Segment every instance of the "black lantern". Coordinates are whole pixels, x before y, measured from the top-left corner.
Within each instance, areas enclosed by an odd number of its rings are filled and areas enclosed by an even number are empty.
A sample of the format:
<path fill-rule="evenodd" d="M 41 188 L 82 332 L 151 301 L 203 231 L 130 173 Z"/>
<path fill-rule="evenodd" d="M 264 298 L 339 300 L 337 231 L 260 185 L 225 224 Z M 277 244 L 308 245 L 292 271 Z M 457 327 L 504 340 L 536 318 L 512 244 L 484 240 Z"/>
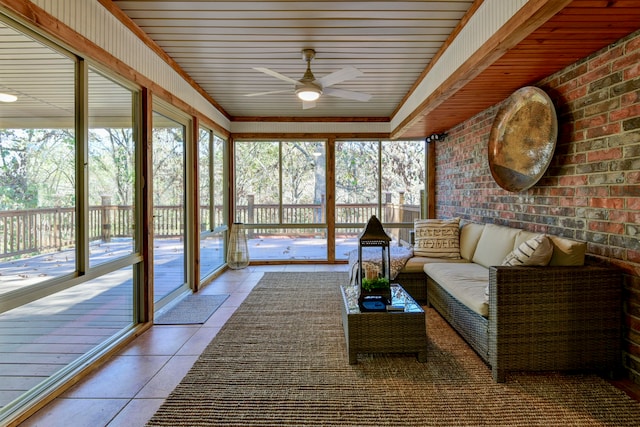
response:
<path fill-rule="evenodd" d="M 389 244 L 391 239 L 384 230 L 382 225 L 374 214 L 370 219 L 363 231 L 359 234 L 358 257 L 358 277 L 360 288 L 359 306 L 362 311 L 369 311 L 386 310 L 387 305 L 391 305 L 390 274 L 391 267 L 390 258 L 390 251 Z M 367 258 L 374 262 L 367 261 L 363 268 L 363 249 L 364 247 Z"/>

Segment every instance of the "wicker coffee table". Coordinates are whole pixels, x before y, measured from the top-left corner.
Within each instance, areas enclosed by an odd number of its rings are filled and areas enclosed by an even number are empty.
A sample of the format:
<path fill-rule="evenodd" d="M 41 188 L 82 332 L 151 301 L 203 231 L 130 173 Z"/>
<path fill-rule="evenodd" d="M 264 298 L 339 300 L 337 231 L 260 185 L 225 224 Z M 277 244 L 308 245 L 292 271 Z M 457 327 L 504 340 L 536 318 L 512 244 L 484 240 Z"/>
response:
<path fill-rule="evenodd" d="M 427 347 L 426 324 L 424 311 L 400 285 L 392 284 L 392 306 L 404 306 L 404 311 L 361 312 L 358 306 L 357 298 L 348 291 L 345 287 L 341 285 L 342 303 L 342 321 L 345 334 L 349 364 L 357 364 L 357 353 L 416 353 L 418 361 L 426 362 Z"/>

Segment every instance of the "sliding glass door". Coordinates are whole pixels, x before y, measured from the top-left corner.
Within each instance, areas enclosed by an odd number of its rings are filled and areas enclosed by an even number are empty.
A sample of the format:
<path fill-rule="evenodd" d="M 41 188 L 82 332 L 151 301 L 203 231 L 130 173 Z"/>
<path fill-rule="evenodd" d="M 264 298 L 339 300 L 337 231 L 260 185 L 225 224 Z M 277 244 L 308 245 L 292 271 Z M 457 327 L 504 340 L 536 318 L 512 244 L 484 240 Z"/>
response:
<path fill-rule="evenodd" d="M 234 148 L 235 184 L 235 221 L 244 223 L 249 235 L 249 252 L 252 260 L 327 260 L 326 189 L 326 143 L 322 141 L 236 141 Z"/>
<path fill-rule="evenodd" d="M 153 185 L 153 278 L 154 303 L 157 309 L 169 300 L 186 289 L 187 278 L 186 273 L 186 245 L 187 241 L 186 224 L 186 166 L 185 143 L 187 134 L 188 122 L 180 122 L 181 118 L 155 105 L 153 115 L 153 145 L 152 149 L 153 167 L 152 175 Z"/>
<path fill-rule="evenodd" d="M 208 129 L 201 127 L 199 131 L 198 154 L 199 215 L 199 236 L 200 278 L 201 282 L 225 264 L 225 244 L 227 232 L 227 211 L 226 176 L 226 142 Z"/>

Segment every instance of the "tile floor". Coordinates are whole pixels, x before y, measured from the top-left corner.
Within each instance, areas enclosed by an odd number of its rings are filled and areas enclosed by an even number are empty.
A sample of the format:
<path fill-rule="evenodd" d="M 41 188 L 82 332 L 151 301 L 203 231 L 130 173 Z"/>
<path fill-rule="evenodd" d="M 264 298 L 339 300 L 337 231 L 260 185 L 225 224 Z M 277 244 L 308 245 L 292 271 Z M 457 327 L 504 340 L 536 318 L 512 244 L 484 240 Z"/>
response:
<path fill-rule="evenodd" d="M 50 427 L 97 427 L 101 426 L 118 427 L 131 427 L 144 426 L 169 394 L 185 375 L 204 349 L 260 279 L 265 271 L 347 271 L 347 264 L 332 265 L 251 266 L 247 269 L 225 272 L 202 290 L 200 294 L 230 294 L 229 298 L 203 325 L 167 326 L 154 326 L 139 337 L 103 366 L 22 423 L 21 427 L 43 426 Z"/>
<path fill-rule="evenodd" d="M 132 427 L 143 426 L 153 415 L 168 395 L 185 375 L 204 349 L 260 279 L 265 271 L 347 271 L 347 264 L 332 265 L 252 266 L 246 269 L 237 271 L 229 270 L 203 289 L 201 294 L 230 294 L 224 304 L 202 325 L 168 326 L 155 326 L 136 339 L 119 354 L 93 373 L 22 423 L 21 427 L 41 426 L 46 427 Z M 633 398 L 640 401 L 640 387 L 629 380 L 613 381 L 613 383 Z"/>

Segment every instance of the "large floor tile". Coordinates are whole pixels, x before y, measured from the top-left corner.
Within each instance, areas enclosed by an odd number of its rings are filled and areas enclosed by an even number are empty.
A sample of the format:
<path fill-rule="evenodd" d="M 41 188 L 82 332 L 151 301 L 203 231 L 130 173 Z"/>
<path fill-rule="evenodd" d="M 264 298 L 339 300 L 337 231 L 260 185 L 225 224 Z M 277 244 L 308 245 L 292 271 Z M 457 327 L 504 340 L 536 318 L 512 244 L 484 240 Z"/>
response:
<path fill-rule="evenodd" d="M 133 398 L 169 360 L 171 356 L 156 356 L 132 355 L 130 356 L 117 356 L 110 360 L 107 364 L 73 387 L 62 396 L 69 398 L 94 398 L 98 399 Z"/>
<path fill-rule="evenodd" d="M 181 356 L 190 355 L 200 355 L 221 329 L 221 327 L 202 327 L 184 344 L 176 354 Z"/>
<path fill-rule="evenodd" d="M 164 401 L 164 399 L 135 399 L 130 401 L 106 427 L 144 427 L 149 419 L 155 414 Z M 97 425 L 90 427 L 98 427 Z"/>
<path fill-rule="evenodd" d="M 198 358 L 199 357 L 198 356 L 176 356 L 172 358 L 160 370 L 142 389 L 134 398 L 166 398 L 175 387 L 179 384 Z"/>
<path fill-rule="evenodd" d="M 121 354 L 124 355 L 174 355 L 199 329 L 200 325 L 178 325 L 174 326 L 162 325 L 155 325 L 145 332 L 126 348 Z"/>
<path fill-rule="evenodd" d="M 92 427 L 105 426 L 126 406 L 129 401 L 128 399 L 76 399 L 58 398 L 41 410 L 22 423 L 20 427 Z"/>

